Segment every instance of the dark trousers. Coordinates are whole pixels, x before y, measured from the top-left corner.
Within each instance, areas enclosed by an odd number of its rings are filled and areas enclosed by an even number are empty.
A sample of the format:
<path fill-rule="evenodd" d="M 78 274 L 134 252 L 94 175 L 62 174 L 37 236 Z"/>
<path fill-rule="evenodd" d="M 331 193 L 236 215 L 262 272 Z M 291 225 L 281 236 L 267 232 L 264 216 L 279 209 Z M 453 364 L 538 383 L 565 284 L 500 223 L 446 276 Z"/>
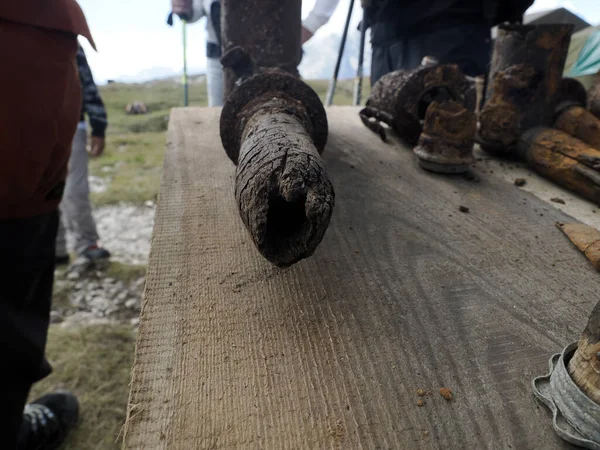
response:
<path fill-rule="evenodd" d="M 491 39 L 489 26 L 483 24 L 475 25 L 455 26 L 428 31 L 426 27 L 422 28 L 424 32 L 412 36 L 387 39 L 382 43 L 373 42 L 371 73 L 371 83 L 373 84 L 384 75 L 390 72 L 401 69 L 412 69 L 419 66 L 424 56 L 433 56 L 442 64 L 457 64 L 462 72 L 466 75 L 473 76 L 483 75 L 488 72 L 491 50 Z M 387 27 L 391 25 L 375 23 L 373 27 L 373 34 L 383 34 L 378 27 Z"/>
<path fill-rule="evenodd" d="M 0 220 L 0 349 L 2 349 L 2 368 L 0 372 L 0 396 L 2 407 L 2 417 L 8 417 L 0 422 L 2 448 L 11 449 L 16 448 L 18 434 L 21 426 L 23 410 L 31 385 L 49 374 L 51 369 L 44 357 L 50 312 L 54 272 L 55 242 L 58 224 L 58 212 L 23 219 Z"/>

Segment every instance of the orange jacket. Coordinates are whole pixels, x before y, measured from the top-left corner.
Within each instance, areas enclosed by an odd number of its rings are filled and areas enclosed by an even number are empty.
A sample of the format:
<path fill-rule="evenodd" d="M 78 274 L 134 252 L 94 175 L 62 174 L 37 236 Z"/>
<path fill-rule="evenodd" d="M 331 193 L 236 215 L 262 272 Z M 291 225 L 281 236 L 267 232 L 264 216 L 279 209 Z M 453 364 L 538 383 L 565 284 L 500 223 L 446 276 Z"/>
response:
<path fill-rule="evenodd" d="M 75 0 L 0 0 L 0 42 L 11 45 L 0 45 L 0 60 L 3 68 L 0 72 L 0 158 L 0 220 L 23 218 L 54 212 L 60 202 L 65 181 L 72 140 L 80 114 L 81 104 L 81 91 L 76 65 L 77 35 L 82 35 L 94 44 L 82 11 Z"/>

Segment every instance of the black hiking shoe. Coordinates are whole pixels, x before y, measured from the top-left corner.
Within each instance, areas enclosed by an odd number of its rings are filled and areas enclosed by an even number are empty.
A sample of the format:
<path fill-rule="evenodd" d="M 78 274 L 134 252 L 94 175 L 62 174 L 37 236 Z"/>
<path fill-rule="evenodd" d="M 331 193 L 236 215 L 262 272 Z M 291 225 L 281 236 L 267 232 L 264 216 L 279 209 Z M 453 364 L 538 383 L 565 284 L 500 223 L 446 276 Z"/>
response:
<path fill-rule="evenodd" d="M 79 415 L 79 406 L 76 397 L 67 391 L 58 391 L 44 396 L 26 405 L 23 414 L 23 421 L 19 438 L 18 450 L 53 450 L 58 448 L 65 440 L 71 429 L 76 425 Z"/>
<path fill-rule="evenodd" d="M 85 250 L 81 255 L 82 256 L 91 261 L 95 261 L 108 259 L 111 255 L 109 251 L 96 245 L 92 245 Z"/>

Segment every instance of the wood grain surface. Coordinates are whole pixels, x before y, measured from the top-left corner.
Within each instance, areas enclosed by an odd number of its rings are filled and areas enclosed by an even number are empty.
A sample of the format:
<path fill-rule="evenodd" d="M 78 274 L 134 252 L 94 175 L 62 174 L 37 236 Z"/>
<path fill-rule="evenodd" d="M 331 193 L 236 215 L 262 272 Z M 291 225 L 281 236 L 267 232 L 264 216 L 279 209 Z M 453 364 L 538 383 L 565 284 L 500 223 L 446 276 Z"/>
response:
<path fill-rule="evenodd" d="M 411 151 L 396 142 L 385 144 L 361 125 L 356 107 L 329 108 L 330 136 L 324 159 L 337 196 L 331 225 L 314 256 L 287 269 L 276 269 L 259 255 L 240 221 L 234 199 L 234 169 L 218 139 L 218 109 L 177 109 L 172 115 L 135 358 L 124 447 L 130 449 L 506 449 L 550 449 L 569 448 L 552 432 L 550 414 L 531 397 L 531 379 L 546 372 L 549 357 L 580 336 L 600 292 L 600 275 L 555 227 L 555 222 L 574 220 L 515 186 L 482 174 L 480 182 L 423 172 Z M 441 386 L 451 388 L 454 398 L 447 402 L 439 393 Z M 432 396 L 417 397 L 417 389 L 432 390 Z M 468 213 L 459 212 L 460 205 L 470 208 Z"/>

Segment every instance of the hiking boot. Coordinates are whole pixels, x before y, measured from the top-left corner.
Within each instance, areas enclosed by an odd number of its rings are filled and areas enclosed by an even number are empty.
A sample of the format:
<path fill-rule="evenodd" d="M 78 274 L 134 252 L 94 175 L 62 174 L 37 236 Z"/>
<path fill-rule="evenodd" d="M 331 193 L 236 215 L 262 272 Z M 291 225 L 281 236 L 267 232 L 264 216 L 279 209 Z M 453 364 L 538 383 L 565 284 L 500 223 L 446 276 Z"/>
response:
<path fill-rule="evenodd" d="M 74 395 L 66 391 L 57 391 L 46 395 L 26 405 L 23 414 L 23 421 L 19 438 L 18 450 L 53 450 L 58 448 L 65 440 L 68 434 L 78 421 L 79 413 L 78 401 Z"/>
<path fill-rule="evenodd" d="M 92 245 L 85 250 L 81 255 L 82 256 L 89 260 L 94 261 L 102 260 L 110 258 L 111 255 L 109 251 L 96 245 Z"/>

